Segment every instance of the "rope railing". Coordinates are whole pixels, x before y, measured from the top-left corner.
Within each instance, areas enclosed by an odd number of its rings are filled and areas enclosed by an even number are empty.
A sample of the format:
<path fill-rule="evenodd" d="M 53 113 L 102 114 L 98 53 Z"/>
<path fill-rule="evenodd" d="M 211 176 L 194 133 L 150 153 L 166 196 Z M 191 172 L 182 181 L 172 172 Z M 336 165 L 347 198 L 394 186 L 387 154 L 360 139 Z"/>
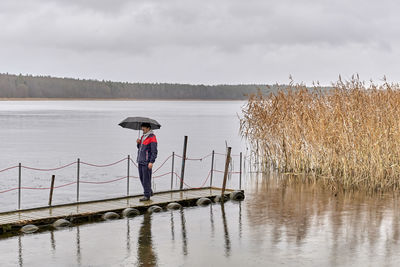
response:
<path fill-rule="evenodd" d="M 56 188 L 60 188 L 75 184 L 78 182 L 75 181 L 73 182 L 72 182 L 65 184 L 53 187 Z M 50 189 L 49 187 L 48 189 Z"/>
<path fill-rule="evenodd" d="M 9 189 L 1 191 L 0 190 L 0 194 L 9 192 L 19 189 L 19 187 L 14 188 Z"/>
<path fill-rule="evenodd" d="M 52 188 L 48 187 L 21 187 L 21 189 L 30 190 L 49 190 Z M 64 187 L 78 183 L 75 181 L 73 182 L 72 182 L 52 187 L 55 189 Z"/>
<path fill-rule="evenodd" d="M 154 171 L 153 170 L 153 175 L 155 173 L 164 166 L 167 161 L 171 158 L 172 158 L 172 155 L 170 155 L 170 156 L 166 158 L 162 164 Z"/>
<path fill-rule="evenodd" d="M 21 166 L 22 168 L 36 171 L 53 171 L 63 169 L 68 167 L 77 163 L 77 161 L 70 163 L 63 166 L 62 166 L 55 168 L 46 169 L 42 168 L 37 168 L 25 166 L 23 165 Z"/>
<path fill-rule="evenodd" d="M 128 178 L 128 176 L 118 178 L 114 179 L 105 181 L 89 181 L 81 180 L 80 183 L 85 184 L 106 184 L 116 182 Z M 208 180 L 211 174 L 211 169 L 203 182 L 200 187 L 193 187 L 185 182 L 184 183 L 188 188 L 195 189 L 202 188 Z M 48 187 L 21 187 L 21 189 L 28 190 L 49 190 L 52 188 Z M 163 177 L 172 173 L 178 178 L 181 179 L 181 177 L 175 172 L 169 172 L 156 176 L 151 177 L 154 178 L 159 178 Z M 73 182 L 72 182 L 52 187 L 55 189 L 64 187 L 78 183 L 75 181 Z M 9 189 L 1 191 L 0 190 L 0 194 L 12 191 L 18 190 L 19 188 L 20 187 L 16 187 L 14 188 Z M 134 176 L 129 176 L 129 178 L 138 178 L 140 177 Z M 213 170 L 216 171 L 218 170 Z"/>
<path fill-rule="evenodd" d="M 105 184 L 114 182 L 119 181 L 125 179 L 129 178 L 127 177 L 129 176 L 124 176 L 126 177 L 122 177 L 106 181 L 87 181 L 81 180 L 80 183 L 87 184 Z"/>
<path fill-rule="evenodd" d="M 154 179 L 159 178 L 160 178 L 170 174 L 173 172 L 169 172 L 156 176 L 152 176 L 152 178 L 156 178 Z"/>
<path fill-rule="evenodd" d="M 188 184 L 184 181 L 183 180 L 183 184 L 187 186 L 188 188 L 193 189 L 199 189 L 203 187 L 204 187 L 204 186 L 210 177 L 212 171 L 210 170 L 207 176 L 204 181 L 200 187 L 193 187 Z M 175 176 L 182 181 L 182 178 L 175 172 L 174 171 Z"/>
<path fill-rule="evenodd" d="M 118 178 L 114 179 L 105 181 L 89 181 L 81 180 L 80 183 L 85 184 L 106 184 L 122 180 L 128 178 L 128 176 Z M 28 190 L 48 190 L 52 188 L 48 187 L 21 187 L 21 189 Z M 210 170 L 208 175 L 200 187 L 193 187 L 188 184 L 184 182 L 184 184 L 190 188 L 194 189 L 203 187 L 209 178 L 211 174 L 211 170 Z M 153 176 L 154 179 L 163 177 L 172 173 L 177 176 L 180 180 L 182 178 L 175 172 L 168 172 L 157 176 Z M 64 187 L 78 183 L 76 181 L 68 183 L 57 186 L 52 187 L 55 189 Z M 19 187 L 15 187 L 17 188 L 13 188 L 2 191 L 0 191 L 0 194 L 12 191 L 19 189 Z M 138 179 L 140 177 L 134 176 L 129 176 L 129 178 L 134 178 Z"/>
<path fill-rule="evenodd" d="M 91 163 L 83 162 L 85 161 L 80 161 L 81 164 L 87 165 L 93 167 L 103 168 L 104 167 L 108 167 L 119 164 L 120 163 L 128 159 L 127 157 L 124 158 L 115 162 L 109 164 L 99 165 Z"/>
<path fill-rule="evenodd" d="M 130 158 L 130 162 L 134 164 L 135 167 L 138 167 L 137 163 L 132 160 L 132 158 Z"/>
<path fill-rule="evenodd" d="M 0 173 L 5 172 L 12 169 L 20 167 L 17 165 L 15 166 L 13 166 L 0 170 Z"/>
<path fill-rule="evenodd" d="M 53 168 L 39 168 L 22 165 L 21 168 L 37 171 L 54 171 L 66 168 L 75 164 L 77 164 L 77 160 L 68 164 L 59 167 Z M 112 166 L 127 160 L 127 156 L 125 158 L 109 164 L 104 164 L 104 165 L 85 162 L 80 160 L 80 164 L 81 164 L 93 167 L 98 167 L 100 168 Z M 199 158 L 194 158 L 186 157 L 186 160 L 199 161 L 201 161 L 211 156 L 213 154 L 211 153 Z M 5 172 L 9 170 L 14 169 L 20 167 L 17 165 L 13 166 L 11 166 L 0 170 L 0 173 Z M 172 156 L 173 155 L 169 155 L 164 161 L 154 172 L 154 173 L 158 171 Z M 133 163 L 137 168 L 137 164 L 131 157 L 130 159 L 131 163 Z M 222 153 L 215 152 L 215 155 L 221 155 L 226 156 L 226 154 Z M 179 158 L 184 158 L 180 155 L 176 154 L 174 155 Z M 230 155 L 233 156 L 240 156 L 238 155 Z"/>
<path fill-rule="evenodd" d="M 108 164 L 98 164 L 86 162 L 79 159 L 76 161 L 54 168 L 39 168 L 20 164 L 8 167 L 0 170 L 0 174 L 14 169 L 18 169 L 18 187 L 0 190 L 0 194 L 6 193 L 18 190 L 18 209 L 20 209 L 20 202 L 21 190 L 48 190 L 62 188 L 76 184 L 77 188 L 77 202 L 79 202 L 79 184 L 92 184 L 97 185 L 114 183 L 123 180 L 127 180 L 127 194 L 129 197 L 129 180 L 133 178 L 136 179 L 140 178 L 137 176 L 130 175 L 130 168 L 129 166 L 131 163 L 138 168 L 138 164 L 129 156 L 119 160 Z M 183 156 L 174 153 L 170 155 L 158 166 L 153 171 L 152 178 L 157 179 L 168 176 L 171 176 L 171 191 L 173 178 L 181 180 L 181 189 L 183 189 L 183 184 L 186 188 L 193 189 L 199 189 L 204 187 L 210 179 L 210 186 L 212 186 L 212 178 L 213 173 L 223 173 L 225 172 L 214 168 L 214 155 L 219 155 L 226 156 L 226 154 L 215 152 L 213 152 L 202 157 L 196 158 L 187 157 L 183 158 Z M 21 169 L 44 172 L 57 171 L 71 166 L 76 164 L 77 170 L 77 180 L 51 187 L 42 187 L 39 185 L 36 187 L 21 186 Z M 182 159 L 183 163 L 185 160 L 192 161 L 202 161 L 212 156 L 212 160 L 211 168 L 205 178 L 201 183 L 199 187 L 194 187 L 189 183 L 174 170 L 174 160 L 172 162 L 172 171 L 166 172 L 161 174 L 157 174 L 166 164 L 172 157 L 172 160 L 175 156 Z M 127 175 L 123 177 L 117 177 L 109 180 L 101 181 L 80 179 L 80 167 L 83 165 L 98 168 L 103 168 L 113 166 L 121 163 L 127 160 Z M 227 174 L 241 174 L 241 171 L 228 171 Z M 240 155 L 231 155 L 235 157 Z"/>
<path fill-rule="evenodd" d="M 9 189 L 1 191 L 0 190 L 0 194 L 3 193 L 4 193 L 17 190 L 19 189 L 30 190 L 50 190 L 50 187 L 24 187 L 18 188 L 20 187 L 16 187 L 14 188 Z M 76 181 L 72 182 L 52 187 L 55 189 L 65 187 L 71 185 L 76 184 Z"/>
<path fill-rule="evenodd" d="M 192 158 L 186 157 L 185 160 L 194 161 L 201 161 L 213 155 L 212 154 L 211 152 L 210 154 L 208 154 L 205 156 L 198 158 Z M 183 157 L 183 156 L 176 154 L 174 155 L 177 156 L 177 157 L 182 159 Z"/>

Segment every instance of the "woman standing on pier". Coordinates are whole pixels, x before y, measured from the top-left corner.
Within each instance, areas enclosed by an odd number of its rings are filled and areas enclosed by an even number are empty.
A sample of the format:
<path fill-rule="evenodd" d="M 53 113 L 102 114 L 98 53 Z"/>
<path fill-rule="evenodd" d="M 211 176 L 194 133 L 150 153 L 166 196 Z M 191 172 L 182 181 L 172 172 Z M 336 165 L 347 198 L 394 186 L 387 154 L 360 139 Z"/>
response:
<path fill-rule="evenodd" d="M 157 149 L 157 141 L 156 137 L 154 133 L 151 129 L 151 125 L 148 123 L 142 123 L 141 126 L 143 133 L 142 137 L 139 139 L 137 139 L 137 145 L 138 151 L 137 160 L 140 180 L 142 184 L 144 191 L 144 197 L 139 200 L 142 201 L 148 201 L 153 194 L 151 187 L 151 181 L 152 171 L 153 165 L 157 157 L 158 150 Z"/>

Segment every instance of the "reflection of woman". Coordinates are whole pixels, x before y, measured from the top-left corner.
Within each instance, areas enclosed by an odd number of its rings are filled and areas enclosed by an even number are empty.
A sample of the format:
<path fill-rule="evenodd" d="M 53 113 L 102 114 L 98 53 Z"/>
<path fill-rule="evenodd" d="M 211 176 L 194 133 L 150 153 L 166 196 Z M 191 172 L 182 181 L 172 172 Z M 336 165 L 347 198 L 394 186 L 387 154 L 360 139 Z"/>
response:
<path fill-rule="evenodd" d="M 139 232 L 138 243 L 138 250 L 137 254 L 138 260 L 138 266 L 156 266 L 157 264 L 157 258 L 154 251 L 152 242 L 151 225 L 151 214 L 144 214 L 144 216 L 142 224 Z"/>

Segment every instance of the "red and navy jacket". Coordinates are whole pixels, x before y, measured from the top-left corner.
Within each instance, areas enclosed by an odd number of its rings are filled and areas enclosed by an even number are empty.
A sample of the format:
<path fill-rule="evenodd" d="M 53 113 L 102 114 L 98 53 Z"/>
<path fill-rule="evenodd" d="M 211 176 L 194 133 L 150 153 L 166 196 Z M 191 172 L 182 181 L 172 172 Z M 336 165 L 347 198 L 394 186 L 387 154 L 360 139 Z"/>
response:
<path fill-rule="evenodd" d="M 158 152 L 157 147 L 157 140 L 155 135 L 154 134 L 150 134 L 144 141 L 142 135 L 140 144 L 137 144 L 138 151 L 137 162 L 140 164 L 146 165 L 149 163 L 154 163 L 157 157 Z"/>

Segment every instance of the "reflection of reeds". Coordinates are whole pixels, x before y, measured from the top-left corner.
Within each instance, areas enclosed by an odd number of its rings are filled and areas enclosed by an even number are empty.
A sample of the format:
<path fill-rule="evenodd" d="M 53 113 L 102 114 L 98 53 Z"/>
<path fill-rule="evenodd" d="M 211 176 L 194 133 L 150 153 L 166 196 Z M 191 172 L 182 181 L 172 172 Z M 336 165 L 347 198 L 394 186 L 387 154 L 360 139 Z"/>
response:
<path fill-rule="evenodd" d="M 366 194 L 362 192 L 352 192 L 339 194 L 336 198 L 332 193 L 317 185 L 308 185 L 290 179 L 285 175 L 267 172 L 262 174 L 250 175 L 251 185 L 247 190 L 247 201 L 243 202 L 246 206 L 246 211 L 249 227 L 254 235 L 260 236 L 266 232 L 271 235 L 271 240 L 275 245 L 283 242 L 299 244 L 306 242 L 314 242 L 319 246 L 325 246 L 315 241 L 319 235 L 326 242 L 326 246 L 333 249 L 329 252 L 334 254 L 331 259 L 340 261 L 342 257 L 347 257 L 340 249 L 348 246 L 353 248 L 362 249 L 366 244 L 370 247 L 377 246 L 376 250 L 381 249 L 381 245 L 386 243 L 385 248 L 387 254 L 395 252 L 400 241 L 400 214 L 398 206 L 399 200 L 398 196 L 391 193 Z M 336 266 L 341 264 L 332 264 Z"/>
<path fill-rule="evenodd" d="M 253 147 L 259 145 L 259 154 L 264 161 L 266 167 L 274 167 L 283 172 L 298 174 L 312 174 L 315 179 L 324 180 L 332 189 L 365 189 L 373 191 L 384 190 L 396 190 L 400 188 L 400 84 L 367 85 L 358 79 L 354 78 L 346 82 L 338 81 L 329 92 L 324 92 L 317 89 L 311 90 L 302 85 L 289 85 L 287 89 L 267 96 L 259 94 L 250 96 L 247 104 L 243 109 L 243 116 L 241 120 L 241 133 L 249 140 Z"/>

